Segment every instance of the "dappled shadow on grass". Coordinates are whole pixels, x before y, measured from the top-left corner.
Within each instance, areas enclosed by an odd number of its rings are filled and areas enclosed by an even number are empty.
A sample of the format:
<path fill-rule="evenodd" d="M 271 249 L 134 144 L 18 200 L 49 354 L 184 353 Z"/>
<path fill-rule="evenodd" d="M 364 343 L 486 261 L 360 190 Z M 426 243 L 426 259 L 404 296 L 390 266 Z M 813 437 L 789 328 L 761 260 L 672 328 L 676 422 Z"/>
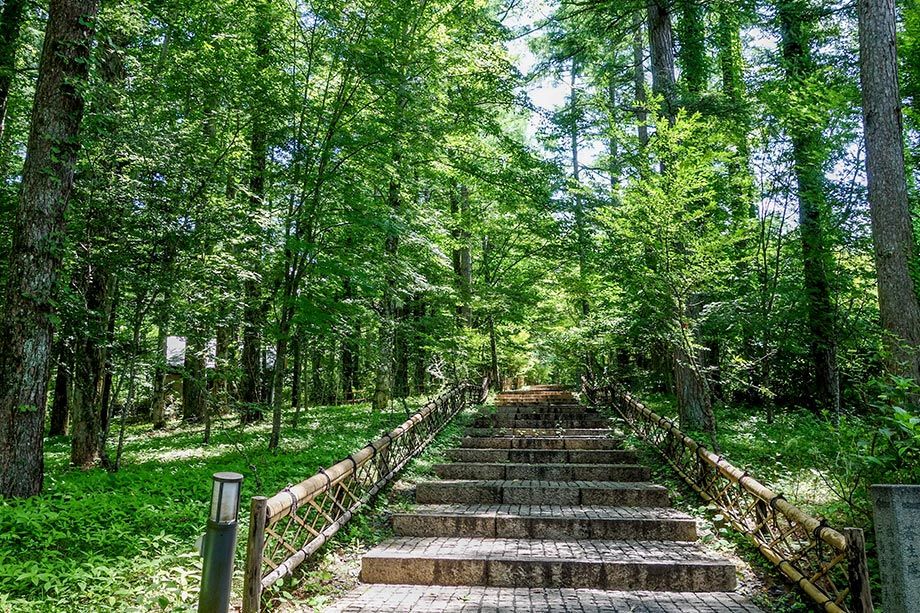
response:
<path fill-rule="evenodd" d="M 286 415 L 280 451 L 272 453 L 266 448 L 271 424 L 263 423 L 240 428 L 236 419 L 226 418 L 213 424 L 212 443 L 202 447 L 202 427 L 178 427 L 168 431 L 151 432 L 142 426 L 132 426 L 127 436 L 123 468 L 115 474 L 96 469 L 85 471 L 68 467 L 69 441 L 59 437 L 48 442 L 46 487 L 42 495 L 27 500 L 0 501 L 0 609 L 63 611 L 108 610 L 147 610 L 151 573 L 163 574 L 166 601 L 151 604 L 173 610 L 195 599 L 197 558 L 191 552 L 205 524 L 212 473 L 227 470 L 244 473 L 243 516 L 250 495 L 270 495 L 289 484 L 296 483 L 339 460 L 406 420 L 404 411 L 374 413 L 366 403 L 336 407 L 315 407 L 301 413 L 301 426 L 295 431 L 289 425 L 290 415 Z M 116 604 L 101 600 L 107 593 L 120 595 Z M 159 569 L 156 559 L 176 567 Z"/>

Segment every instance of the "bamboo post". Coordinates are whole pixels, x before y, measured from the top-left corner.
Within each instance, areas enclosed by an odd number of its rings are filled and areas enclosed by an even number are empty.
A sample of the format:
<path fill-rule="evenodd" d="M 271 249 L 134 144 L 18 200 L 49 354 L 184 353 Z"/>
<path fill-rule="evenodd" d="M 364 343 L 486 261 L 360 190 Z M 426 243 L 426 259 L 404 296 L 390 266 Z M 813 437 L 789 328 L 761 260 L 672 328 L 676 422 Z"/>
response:
<path fill-rule="evenodd" d="M 870 613 L 874 611 L 870 586 L 866 556 L 864 534 L 862 528 L 843 528 L 847 549 L 849 586 L 850 590 L 849 594 L 851 602 L 850 613 Z"/>
<path fill-rule="evenodd" d="M 265 533 L 268 499 L 262 495 L 251 498 L 251 507 L 246 559 L 244 571 L 244 583 L 242 613 L 259 613 L 261 606 L 261 573 L 263 552 L 265 543 Z"/>

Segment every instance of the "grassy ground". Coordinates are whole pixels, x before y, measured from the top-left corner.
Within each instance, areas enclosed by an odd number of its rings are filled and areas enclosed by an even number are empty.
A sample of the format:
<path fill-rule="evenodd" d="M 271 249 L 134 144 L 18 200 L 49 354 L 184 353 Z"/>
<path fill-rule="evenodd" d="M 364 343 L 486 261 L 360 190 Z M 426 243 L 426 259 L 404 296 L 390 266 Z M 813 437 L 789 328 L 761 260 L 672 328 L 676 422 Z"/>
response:
<path fill-rule="evenodd" d="M 215 425 L 210 446 L 201 446 L 202 428 L 178 427 L 152 433 L 144 424 L 129 428 L 122 470 L 112 475 L 100 469 L 82 471 L 68 467 L 69 441 L 63 438 L 49 440 L 46 446 L 46 480 L 43 495 L 27 500 L 0 501 L 0 611 L 186 611 L 196 603 L 201 566 L 194 545 L 205 526 L 212 472 L 228 470 L 245 474 L 243 497 L 271 493 L 311 475 L 321 466 L 328 466 L 404 421 L 407 416 L 401 407 L 391 412 L 373 412 L 368 404 L 332 407 L 315 407 L 304 411 L 296 432 L 285 422 L 281 449 L 275 455 L 267 451 L 269 423 L 241 428 L 229 418 Z M 360 520 L 344 537 L 353 538 L 363 530 Z M 240 566 L 244 542 L 242 538 L 236 566 Z"/>

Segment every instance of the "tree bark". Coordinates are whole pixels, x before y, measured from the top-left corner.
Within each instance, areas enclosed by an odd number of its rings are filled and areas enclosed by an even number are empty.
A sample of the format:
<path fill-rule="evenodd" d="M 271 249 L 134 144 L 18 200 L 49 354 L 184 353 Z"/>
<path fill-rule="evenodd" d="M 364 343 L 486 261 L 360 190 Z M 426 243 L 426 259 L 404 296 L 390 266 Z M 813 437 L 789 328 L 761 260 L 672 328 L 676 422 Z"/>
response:
<path fill-rule="evenodd" d="M 301 343 L 300 334 L 296 333 L 292 337 L 291 346 L 292 344 L 292 373 L 291 396 L 291 405 L 295 410 L 299 409 L 301 402 L 301 392 L 302 358 Z"/>
<path fill-rule="evenodd" d="M 70 401 L 71 373 L 73 365 L 73 351 L 66 340 L 58 341 L 58 361 L 50 419 L 50 425 L 49 436 L 61 436 L 67 434 Z"/>
<path fill-rule="evenodd" d="M 4 135 L 10 89 L 15 75 L 16 58 L 19 47 L 19 35 L 24 19 L 27 0 L 6 0 L 0 15 L 0 141 Z"/>
<path fill-rule="evenodd" d="M 163 429 L 166 425 L 166 369 L 167 337 L 166 324 L 161 318 L 158 323 L 157 354 L 155 361 L 153 376 L 153 386 L 151 408 L 151 421 L 154 429 Z"/>
<path fill-rule="evenodd" d="M 675 78 L 675 66 L 673 36 L 669 4 L 667 0 L 653 0 L 648 4 L 649 44 L 651 60 L 653 92 L 662 97 L 662 114 L 673 124 L 675 120 L 678 108 L 678 99 Z"/>
<path fill-rule="evenodd" d="M 183 407 L 182 411 L 183 421 L 187 423 L 202 423 L 206 417 L 207 405 L 206 359 L 207 347 L 207 338 L 202 330 L 193 328 L 187 337 L 183 373 L 182 403 Z"/>
<path fill-rule="evenodd" d="M 678 60 L 681 71 L 681 77 L 690 100 L 685 100 L 685 104 L 689 106 L 698 102 L 706 88 L 709 76 L 706 42 L 705 11 L 704 6 L 699 0 L 679 0 L 677 4 L 679 16 L 678 23 L 678 35 L 680 52 L 678 56 Z"/>
<path fill-rule="evenodd" d="M 359 323 L 355 322 L 352 330 L 344 335 L 341 351 L 342 373 L 342 387 L 344 402 L 352 402 L 355 397 L 355 389 L 357 385 L 358 357 L 358 342 L 361 332 Z M 344 299 L 349 302 L 354 298 L 354 290 L 350 279 L 346 278 L 343 281 Z"/>
<path fill-rule="evenodd" d="M 644 21 L 641 15 L 637 12 L 634 18 L 633 57 L 634 65 L 634 102 L 636 110 L 637 134 L 640 146 L 645 148 L 649 141 L 646 84 L 645 66 Z"/>
<path fill-rule="evenodd" d="M 374 411 L 381 411 L 388 407 L 392 392 L 393 350 L 395 332 L 394 319 L 395 315 L 396 287 L 395 268 L 398 255 L 399 235 L 392 229 L 385 241 L 385 252 L 388 268 L 387 277 L 381 301 L 381 314 L 379 338 L 379 351 L 375 382 L 375 390 L 372 403 Z M 394 215 L 398 213 L 401 207 L 400 182 L 394 177 L 389 181 L 388 202 Z M 400 164 L 400 156 L 397 152 L 394 156 L 394 166 L 398 168 Z"/>
<path fill-rule="evenodd" d="M 858 0 L 861 79 L 866 146 L 866 159 L 870 210 L 876 262 L 881 323 L 885 331 L 890 373 L 910 378 L 920 385 L 920 308 L 916 285 L 909 269 L 916 261 L 916 247 L 906 185 L 903 143 L 903 123 L 898 79 L 896 10 L 894 0 Z"/>
<path fill-rule="evenodd" d="M 19 205 L 14 224 L 0 338 L 0 494 L 9 497 L 31 496 L 40 493 L 43 481 L 43 432 L 53 331 L 53 296 L 60 269 L 64 228 L 64 216 L 72 189 L 74 168 L 79 147 L 78 134 L 84 110 L 81 88 L 86 79 L 98 5 L 98 0 L 51 0 L 35 93 L 31 126 L 20 191 Z"/>
<path fill-rule="evenodd" d="M 818 408 L 828 409 L 836 414 L 839 410 L 839 384 L 836 360 L 835 315 L 831 294 L 830 277 L 833 266 L 833 256 L 827 235 L 829 207 L 826 199 L 822 152 L 822 129 L 811 121 L 796 120 L 791 123 L 790 134 L 793 150 L 793 161 L 798 190 L 799 223 L 802 246 L 804 281 L 810 336 L 810 351 L 814 372 L 814 400 Z M 807 0 L 777 0 L 777 15 L 780 25 L 781 47 L 787 78 L 793 85 L 814 74 L 815 67 L 811 55 L 811 38 L 809 27 L 814 18 L 813 10 Z"/>

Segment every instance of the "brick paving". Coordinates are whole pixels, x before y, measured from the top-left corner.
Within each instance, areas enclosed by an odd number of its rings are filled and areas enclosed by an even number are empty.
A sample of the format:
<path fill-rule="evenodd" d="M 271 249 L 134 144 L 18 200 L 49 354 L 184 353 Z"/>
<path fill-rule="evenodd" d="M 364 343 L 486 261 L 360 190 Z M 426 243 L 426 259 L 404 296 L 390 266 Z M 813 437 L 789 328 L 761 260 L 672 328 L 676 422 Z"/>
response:
<path fill-rule="evenodd" d="M 362 585 L 329 609 L 326 613 L 495 613 L 508 611 L 538 613 L 761 613 L 759 609 L 733 593 L 679 593 L 606 591 L 591 589 L 547 589 L 386 585 Z"/>
<path fill-rule="evenodd" d="M 362 558 L 361 585 L 327 610 L 331 613 L 383 612 L 431 613 L 438 612 L 489 613 L 503 611 L 543 612 L 762 613 L 734 592 L 736 581 L 734 565 L 696 544 L 696 526 L 692 518 L 671 508 L 668 489 L 648 482 L 649 470 L 636 464 L 636 453 L 626 450 L 609 423 L 596 412 L 576 404 L 571 393 L 547 386 L 524 391 L 499 394 L 496 409 L 486 409 L 462 440 L 460 448 L 447 451 L 451 463 L 434 467 L 441 480 L 420 483 L 416 488 L 416 509 L 393 515 L 394 536 L 373 549 Z"/>

